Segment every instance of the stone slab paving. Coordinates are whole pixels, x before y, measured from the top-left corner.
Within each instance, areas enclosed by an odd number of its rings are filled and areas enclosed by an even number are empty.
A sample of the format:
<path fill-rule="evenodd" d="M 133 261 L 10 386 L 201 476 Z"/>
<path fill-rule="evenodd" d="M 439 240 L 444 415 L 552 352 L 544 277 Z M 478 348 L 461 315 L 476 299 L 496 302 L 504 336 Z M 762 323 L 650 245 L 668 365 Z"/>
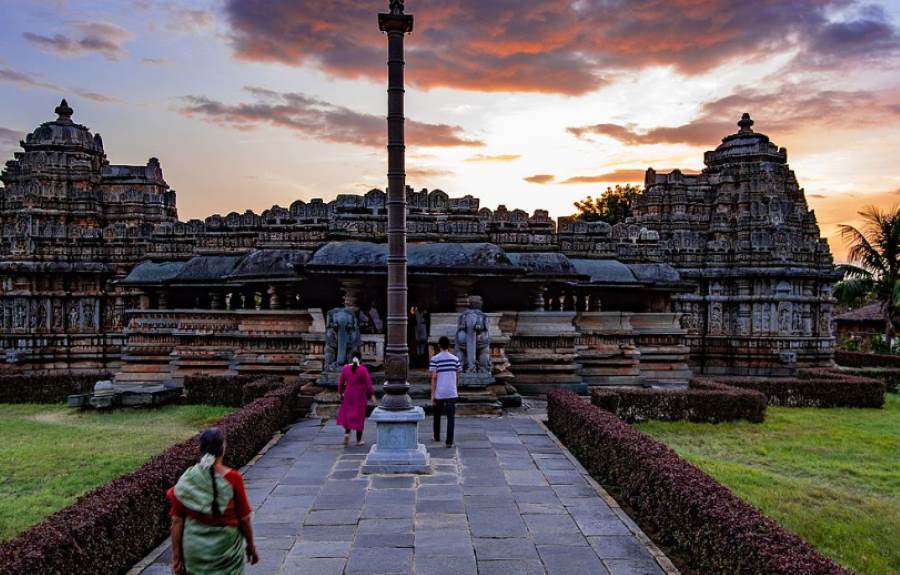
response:
<path fill-rule="evenodd" d="M 457 419 L 457 446 L 449 449 L 430 440 L 431 419 L 420 425 L 420 440 L 429 449 L 434 474 L 422 476 L 361 476 L 360 468 L 374 436 L 374 425 L 366 427 L 366 448 L 342 448 L 343 431 L 331 422 L 308 420 L 297 423 L 244 474 L 249 497 L 255 507 L 254 524 L 261 563 L 247 569 L 247 575 L 369 575 L 392 574 L 450 575 L 653 575 L 677 573 L 672 566 L 545 429 L 535 418 L 509 415 L 502 417 L 474 417 Z M 168 573 L 169 550 L 165 548 L 138 573 L 153 575 Z"/>

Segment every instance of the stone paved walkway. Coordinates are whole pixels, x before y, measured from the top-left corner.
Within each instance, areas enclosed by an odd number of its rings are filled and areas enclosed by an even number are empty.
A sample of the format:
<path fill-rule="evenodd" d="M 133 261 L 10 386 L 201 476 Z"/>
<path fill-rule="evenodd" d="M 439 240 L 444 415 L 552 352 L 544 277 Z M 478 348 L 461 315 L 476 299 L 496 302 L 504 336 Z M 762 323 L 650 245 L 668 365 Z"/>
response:
<path fill-rule="evenodd" d="M 261 563 L 247 570 L 248 575 L 278 574 L 317 575 L 387 574 L 450 575 L 657 575 L 665 572 L 642 541 L 647 539 L 621 511 L 612 506 L 539 423 L 530 417 L 460 418 L 457 422 L 457 447 L 449 449 L 430 440 L 430 418 L 420 426 L 420 439 L 430 450 L 434 472 L 431 476 L 362 476 L 358 473 L 368 448 L 341 448 L 342 431 L 331 422 L 324 426 L 317 420 L 302 421 L 290 429 L 245 475 L 249 498 L 256 508 L 254 523 Z M 143 571 L 144 575 L 168 573 L 168 549 Z M 366 440 L 372 444 L 375 425 L 367 427 Z"/>

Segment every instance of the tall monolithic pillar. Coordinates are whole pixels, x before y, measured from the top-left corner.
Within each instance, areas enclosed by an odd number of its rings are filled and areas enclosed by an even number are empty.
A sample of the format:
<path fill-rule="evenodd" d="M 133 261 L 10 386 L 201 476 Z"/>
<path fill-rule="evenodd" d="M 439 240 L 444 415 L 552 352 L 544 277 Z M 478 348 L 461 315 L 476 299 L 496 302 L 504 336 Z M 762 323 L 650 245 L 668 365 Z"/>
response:
<path fill-rule="evenodd" d="M 390 12 L 378 14 L 379 29 L 388 36 L 388 114 L 387 118 L 388 136 L 388 191 L 386 200 L 388 215 L 387 231 L 388 245 L 387 324 L 384 367 L 386 379 L 382 404 L 385 409 L 396 410 L 409 408 L 411 404 L 407 379 L 409 360 L 407 337 L 407 290 L 406 203 L 404 84 L 404 37 L 413 30 L 413 17 L 404 13 L 404 2 L 396 0 L 391 0 Z"/>

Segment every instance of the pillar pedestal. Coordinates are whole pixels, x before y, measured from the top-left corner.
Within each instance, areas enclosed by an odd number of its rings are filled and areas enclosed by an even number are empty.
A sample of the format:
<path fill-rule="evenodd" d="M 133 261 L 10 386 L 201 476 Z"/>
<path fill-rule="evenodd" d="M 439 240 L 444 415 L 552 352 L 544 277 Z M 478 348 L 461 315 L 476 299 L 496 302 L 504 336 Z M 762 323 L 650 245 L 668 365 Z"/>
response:
<path fill-rule="evenodd" d="M 362 474 L 426 474 L 431 472 L 429 455 L 424 445 L 418 442 L 418 424 L 426 418 L 422 407 L 414 407 L 402 410 L 387 410 L 378 406 L 369 418 L 377 424 L 377 443 L 372 446 L 362 467 Z"/>

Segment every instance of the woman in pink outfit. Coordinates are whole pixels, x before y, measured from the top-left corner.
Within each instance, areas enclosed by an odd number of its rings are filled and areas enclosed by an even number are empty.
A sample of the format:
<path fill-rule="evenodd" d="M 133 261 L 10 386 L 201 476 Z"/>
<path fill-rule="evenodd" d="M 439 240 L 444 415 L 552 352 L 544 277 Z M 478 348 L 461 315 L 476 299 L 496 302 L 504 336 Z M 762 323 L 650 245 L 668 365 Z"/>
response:
<path fill-rule="evenodd" d="M 356 445 L 361 446 L 365 444 L 362 440 L 366 416 L 367 400 L 374 397 L 374 387 L 368 369 L 360 363 L 361 355 L 357 350 L 352 353 L 352 362 L 341 369 L 338 382 L 338 391 L 341 397 L 341 404 L 338 411 L 336 422 L 345 429 L 343 446 L 348 447 L 351 429 L 356 431 Z"/>

